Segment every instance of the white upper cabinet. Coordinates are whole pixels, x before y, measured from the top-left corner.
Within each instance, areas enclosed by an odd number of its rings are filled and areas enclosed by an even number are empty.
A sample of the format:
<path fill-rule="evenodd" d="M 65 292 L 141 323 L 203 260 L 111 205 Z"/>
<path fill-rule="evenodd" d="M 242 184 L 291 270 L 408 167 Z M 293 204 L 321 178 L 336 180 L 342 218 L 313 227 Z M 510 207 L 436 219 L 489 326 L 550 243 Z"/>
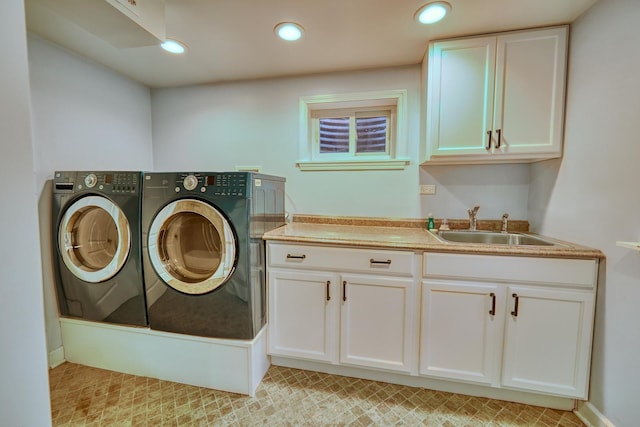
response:
<path fill-rule="evenodd" d="M 426 135 L 427 143 L 425 163 L 453 164 L 466 163 L 529 162 L 562 156 L 562 147 L 568 30 L 567 26 L 509 33 L 492 36 L 434 42 L 430 44 L 427 61 Z"/>

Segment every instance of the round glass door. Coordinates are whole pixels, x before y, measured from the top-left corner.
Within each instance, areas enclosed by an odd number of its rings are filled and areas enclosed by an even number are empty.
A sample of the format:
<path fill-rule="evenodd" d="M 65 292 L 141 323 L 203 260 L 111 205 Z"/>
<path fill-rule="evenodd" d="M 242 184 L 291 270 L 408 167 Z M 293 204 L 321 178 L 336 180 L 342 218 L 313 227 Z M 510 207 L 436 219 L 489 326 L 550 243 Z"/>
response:
<path fill-rule="evenodd" d="M 131 234 L 128 221 L 121 209 L 108 199 L 98 196 L 87 196 L 76 201 L 67 209 L 61 221 L 58 233 L 58 246 L 64 264 L 76 277 L 87 282 L 96 283 L 106 281 L 118 273 L 126 261 L 130 250 L 131 242 Z"/>
<path fill-rule="evenodd" d="M 181 292 L 195 295 L 209 293 L 225 283 L 235 268 L 236 252 L 236 244 L 232 229 L 225 217 L 212 206 L 202 201 L 191 199 L 176 200 L 167 205 L 156 215 L 149 230 L 148 241 L 149 258 L 155 270 L 167 285 Z"/>

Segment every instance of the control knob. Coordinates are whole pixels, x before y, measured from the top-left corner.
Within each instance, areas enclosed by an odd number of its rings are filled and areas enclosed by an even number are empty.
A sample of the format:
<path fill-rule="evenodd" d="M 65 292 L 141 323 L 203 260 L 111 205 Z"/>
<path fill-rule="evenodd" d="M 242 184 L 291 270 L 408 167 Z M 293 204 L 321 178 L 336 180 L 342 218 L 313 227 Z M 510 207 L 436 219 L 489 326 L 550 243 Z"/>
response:
<path fill-rule="evenodd" d="M 96 185 L 98 180 L 95 174 L 91 173 L 85 177 L 84 181 L 87 188 L 92 188 Z"/>
<path fill-rule="evenodd" d="M 191 190 L 195 189 L 198 184 L 198 178 L 193 175 L 189 175 L 185 177 L 183 181 L 183 185 L 186 190 Z"/>

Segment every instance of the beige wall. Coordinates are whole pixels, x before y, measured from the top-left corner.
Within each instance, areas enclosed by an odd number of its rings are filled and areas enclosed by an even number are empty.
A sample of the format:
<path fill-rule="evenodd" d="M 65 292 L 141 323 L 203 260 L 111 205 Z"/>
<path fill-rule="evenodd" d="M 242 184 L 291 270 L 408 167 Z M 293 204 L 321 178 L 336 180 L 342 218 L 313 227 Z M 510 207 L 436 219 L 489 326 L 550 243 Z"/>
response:
<path fill-rule="evenodd" d="M 28 41 L 32 112 L 32 124 L 35 165 L 36 186 L 39 197 L 39 211 L 45 306 L 47 346 L 50 355 L 55 351 L 61 352 L 62 343 L 53 275 L 52 255 L 51 214 L 52 178 L 55 170 L 153 170 L 151 122 L 150 89 L 102 66 L 70 53 L 30 33 Z M 56 363 L 56 357 L 50 357 L 50 364 Z"/>
<path fill-rule="evenodd" d="M 0 4 L 0 38 L 3 43 L 3 58 L 0 63 L 0 173 L 2 209 L 0 209 L 0 223 L 3 229 L 0 241 L 0 301 L 2 349 L 0 353 L 0 424 L 8 426 L 45 427 L 51 424 L 44 326 L 42 280 L 40 267 L 36 188 L 33 159 L 34 153 L 32 145 L 29 76 L 23 0 L 2 0 Z"/>
<path fill-rule="evenodd" d="M 640 180 L 639 176 L 640 144 L 640 3 L 636 0 L 600 0 L 577 21 L 571 29 L 564 159 L 560 161 L 545 162 L 532 166 L 530 196 L 531 216 L 542 233 L 600 248 L 607 256 L 604 279 L 599 283 L 590 398 L 591 404 L 617 427 L 637 426 L 640 421 L 640 407 L 637 402 L 640 391 L 640 371 L 637 364 L 640 358 L 640 253 L 616 246 L 616 241 L 640 241 Z"/>
<path fill-rule="evenodd" d="M 287 211 L 300 213 L 411 218 L 426 218 L 431 211 L 436 217 L 467 218 L 467 207 L 481 204 L 479 218 L 500 218 L 503 212 L 510 212 L 513 219 L 525 219 L 527 214 L 529 169 L 528 165 L 453 166 L 419 167 L 421 113 L 420 96 L 422 82 L 420 65 L 402 67 L 233 83 L 152 90 L 154 164 L 157 170 L 234 170 L 237 165 L 261 165 L 263 172 L 286 177 Z M 400 142 L 399 152 L 412 161 L 405 170 L 302 172 L 295 166 L 299 156 L 299 101 L 301 96 L 387 90 L 402 89 L 407 91 L 407 139 Z M 437 184 L 437 195 L 423 197 L 417 193 L 421 184 Z"/>

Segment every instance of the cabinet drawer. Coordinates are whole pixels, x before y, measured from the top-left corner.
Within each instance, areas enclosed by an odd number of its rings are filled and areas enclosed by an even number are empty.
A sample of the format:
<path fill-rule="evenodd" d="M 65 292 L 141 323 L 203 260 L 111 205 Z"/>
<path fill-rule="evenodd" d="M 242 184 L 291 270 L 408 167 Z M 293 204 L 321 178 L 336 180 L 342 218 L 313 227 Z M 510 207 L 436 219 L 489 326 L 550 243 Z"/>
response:
<path fill-rule="evenodd" d="M 315 269 L 337 271 L 362 272 L 367 273 L 412 276 L 415 264 L 419 258 L 412 252 L 395 251 L 368 249 L 358 249 L 327 247 L 306 245 L 297 245 L 268 243 L 268 266 L 273 267 L 284 267 L 300 269 Z"/>
<path fill-rule="evenodd" d="M 554 283 L 572 286 L 589 287 L 594 287 L 597 281 L 598 264 L 596 260 L 566 259 L 521 257 L 425 253 L 423 265 L 423 276 L 434 278 L 447 277 L 480 280 L 511 281 L 550 284 Z"/>

